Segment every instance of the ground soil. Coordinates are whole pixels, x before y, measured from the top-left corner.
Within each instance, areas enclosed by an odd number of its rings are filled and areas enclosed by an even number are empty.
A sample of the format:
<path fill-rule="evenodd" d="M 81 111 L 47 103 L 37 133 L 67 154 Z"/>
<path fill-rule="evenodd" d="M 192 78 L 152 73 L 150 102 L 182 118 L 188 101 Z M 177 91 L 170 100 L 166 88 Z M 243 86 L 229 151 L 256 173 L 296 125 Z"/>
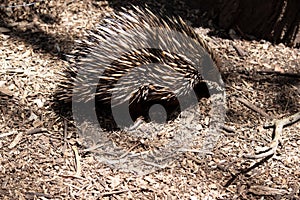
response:
<path fill-rule="evenodd" d="M 211 31 L 216 32 L 213 25 L 209 28 L 195 27 L 196 32 L 206 38 L 213 49 L 221 58 L 223 64 L 221 69 L 223 78 L 226 84 L 226 98 L 227 102 L 226 125 L 234 128 L 233 132 L 223 130 L 214 148 L 208 155 L 201 156 L 196 152 L 187 152 L 166 167 L 146 175 L 138 175 L 117 170 L 99 161 L 92 152 L 86 152 L 71 122 L 53 108 L 56 104 L 54 95 L 58 87 L 60 74 L 65 67 L 69 65 L 67 55 L 71 53 L 74 47 L 74 41 L 82 38 L 85 30 L 94 28 L 101 18 L 114 10 L 107 1 L 53 1 L 49 0 L 26 5 L 21 0 L 1 5 L 0 40 L 0 190 L 0 199 L 300 199 L 300 122 L 284 127 L 281 138 L 281 144 L 274 155 L 266 159 L 246 159 L 244 155 L 253 153 L 257 148 L 267 146 L 272 139 L 272 128 L 268 129 L 263 128 L 264 124 L 273 119 L 279 119 L 290 116 L 300 111 L 300 49 L 290 48 L 282 44 L 274 45 L 267 41 L 249 41 L 241 39 L 236 33 L 230 31 L 227 38 L 210 35 Z M 194 16 L 197 11 L 191 9 L 189 16 Z M 182 1 L 178 7 L 185 9 Z M 249 107 L 242 102 L 248 102 Z"/>

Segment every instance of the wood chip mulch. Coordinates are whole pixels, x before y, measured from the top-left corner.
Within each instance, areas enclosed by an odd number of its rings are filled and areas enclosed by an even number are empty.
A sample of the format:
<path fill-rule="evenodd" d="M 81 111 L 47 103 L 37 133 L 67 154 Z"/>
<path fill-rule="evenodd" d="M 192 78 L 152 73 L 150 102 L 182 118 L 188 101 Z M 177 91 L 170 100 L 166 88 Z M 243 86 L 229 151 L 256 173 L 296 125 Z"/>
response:
<path fill-rule="evenodd" d="M 201 157 L 196 152 L 188 152 L 167 167 L 152 173 L 141 176 L 116 170 L 98 161 L 93 154 L 85 152 L 75 132 L 69 127 L 73 124 L 53 110 L 54 100 L 53 96 L 57 88 L 61 71 L 68 64 L 65 55 L 72 51 L 74 40 L 82 38 L 84 30 L 93 28 L 101 18 L 114 9 L 105 1 L 93 1 L 89 0 L 79 1 L 40 1 L 32 6 L 8 7 L 10 3 L 1 5 L 0 17 L 4 19 L 0 24 L 0 199 L 183 199 L 300 199 L 300 121 L 283 128 L 280 144 L 274 156 L 258 159 L 244 157 L 266 146 L 272 141 L 272 128 L 264 128 L 264 125 L 272 120 L 288 117 L 300 111 L 300 50 L 288 47 L 282 44 L 274 45 L 267 41 L 245 41 L 234 34 L 230 40 L 208 35 L 209 29 L 197 28 L 196 31 L 208 39 L 209 43 L 221 57 L 223 62 L 222 74 L 226 84 L 227 105 L 226 126 L 212 153 Z M 15 5 L 22 5 L 24 1 L 14 1 Z"/>

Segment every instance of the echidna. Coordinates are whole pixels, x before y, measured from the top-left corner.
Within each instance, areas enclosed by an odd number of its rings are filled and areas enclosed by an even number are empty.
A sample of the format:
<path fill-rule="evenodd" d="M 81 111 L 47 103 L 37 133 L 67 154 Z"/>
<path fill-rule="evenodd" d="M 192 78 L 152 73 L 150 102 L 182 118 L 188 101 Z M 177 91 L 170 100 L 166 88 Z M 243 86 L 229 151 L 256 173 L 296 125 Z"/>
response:
<path fill-rule="evenodd" d="M 133 121 L 140 116 L 149 118 L 148 113 L 151 106 L 155 104 L 160 104 L 167 110 L 169 120 L 172 113 L 178 113 L 184 106 L 178 101 L 178 97 L 186 97 L 182 99 L 187 100 L 194 90 L 197 94 L 197 98 L 210 96 L 206 85 L 215 85 L 211 87 L 223 85 L 218 72 L 219 68 L 219 62 L 217 57 L 213 51 L 207 44 L 205 40 L 197 34 L 180 18 L 165 18 L 156 15 L 147 8 L 143 9 L 135 7 L 131 10 L 123 9 L 123 12 L 114 12 L 108 17 L 102 20 L 95 30 L 87 31 L 86 39 L 79 42 L 80 50 L 80 59 L 74 66 L 67 69 L 76 75 L 62 85 L 65 87 L 70 87 L 70 82 L 74 89 L 72 93 L 63 95 L 59 98 L 61 99 L 73 97 L 73 101 L 84 102 L 96 100 L 96 109 L 102 113 L 104 108 L 117 106 L 127 103 Z M 111 108 L 104 111 L 107 115 L 107 112 L 111 114 Z"/>

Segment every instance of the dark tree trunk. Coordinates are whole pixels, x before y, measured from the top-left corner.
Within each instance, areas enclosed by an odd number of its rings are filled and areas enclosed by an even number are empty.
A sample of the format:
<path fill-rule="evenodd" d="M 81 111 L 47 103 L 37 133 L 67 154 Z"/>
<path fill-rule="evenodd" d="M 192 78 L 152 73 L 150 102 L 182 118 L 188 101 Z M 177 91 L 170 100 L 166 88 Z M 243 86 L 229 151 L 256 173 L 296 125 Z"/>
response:
<path fill-rule="evenodd" d="M 300 32 L 299 28 L 300 20 L 300 0 L 221 0 L 194 0 L 192 1 L 187 1 L 193 8 L 198 8 L 203 12 L 207 12 L 208 15 L 216 21 L 219 26 L 225 29 L 233 29 L 240 34 L 245 36 L 249 35 L 254 36 L 258 39 L 265 39 L 277 43 L 282 42 L 292 46 L 300 46 Z"/>

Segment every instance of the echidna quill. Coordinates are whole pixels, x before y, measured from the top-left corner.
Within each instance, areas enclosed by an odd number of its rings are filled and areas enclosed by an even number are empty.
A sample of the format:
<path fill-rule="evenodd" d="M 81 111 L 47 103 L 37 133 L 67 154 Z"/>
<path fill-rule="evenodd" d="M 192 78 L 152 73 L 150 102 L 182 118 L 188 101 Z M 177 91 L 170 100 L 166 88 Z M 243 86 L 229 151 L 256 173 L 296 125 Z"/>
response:
<path fill-rule="evenodd" d="M 149 110 L 152 105 L 159 104 L 164 107 L 168 115 L 168 119 L 172 119 L 172 115 L 184 107 L 178 102 L 178 97 L 189 97 L 194 90 L 198 99 L 202 97 L 209 97 L 208 84 L 216 88 L 223 84 L 218 72 L 220 65 L 216 55 L 204 39 L 200 36 L 180 18 L 164 18 L 156 15 L 148 9 L 135 7 L 130 10 L 125 9 L 121 12 L 113 12 L 110 16 L 103 19 L 95 29 L 87 32 L 86 38 L 79 43 L 81 56 L 78 62 L 67 70 L 75 74 L 61 85 L 67 90 L 74 89 L 71 93 L 65 93 L 60 96 L 60 100 L 70 100 L 84 102 L 96 100 L 96 107 L 100 108 L 118 106 L 127 103 L 133 121 L 141 116 L 149 120 Z M 110 108 L 104 112 L 111 112 Z"/>

